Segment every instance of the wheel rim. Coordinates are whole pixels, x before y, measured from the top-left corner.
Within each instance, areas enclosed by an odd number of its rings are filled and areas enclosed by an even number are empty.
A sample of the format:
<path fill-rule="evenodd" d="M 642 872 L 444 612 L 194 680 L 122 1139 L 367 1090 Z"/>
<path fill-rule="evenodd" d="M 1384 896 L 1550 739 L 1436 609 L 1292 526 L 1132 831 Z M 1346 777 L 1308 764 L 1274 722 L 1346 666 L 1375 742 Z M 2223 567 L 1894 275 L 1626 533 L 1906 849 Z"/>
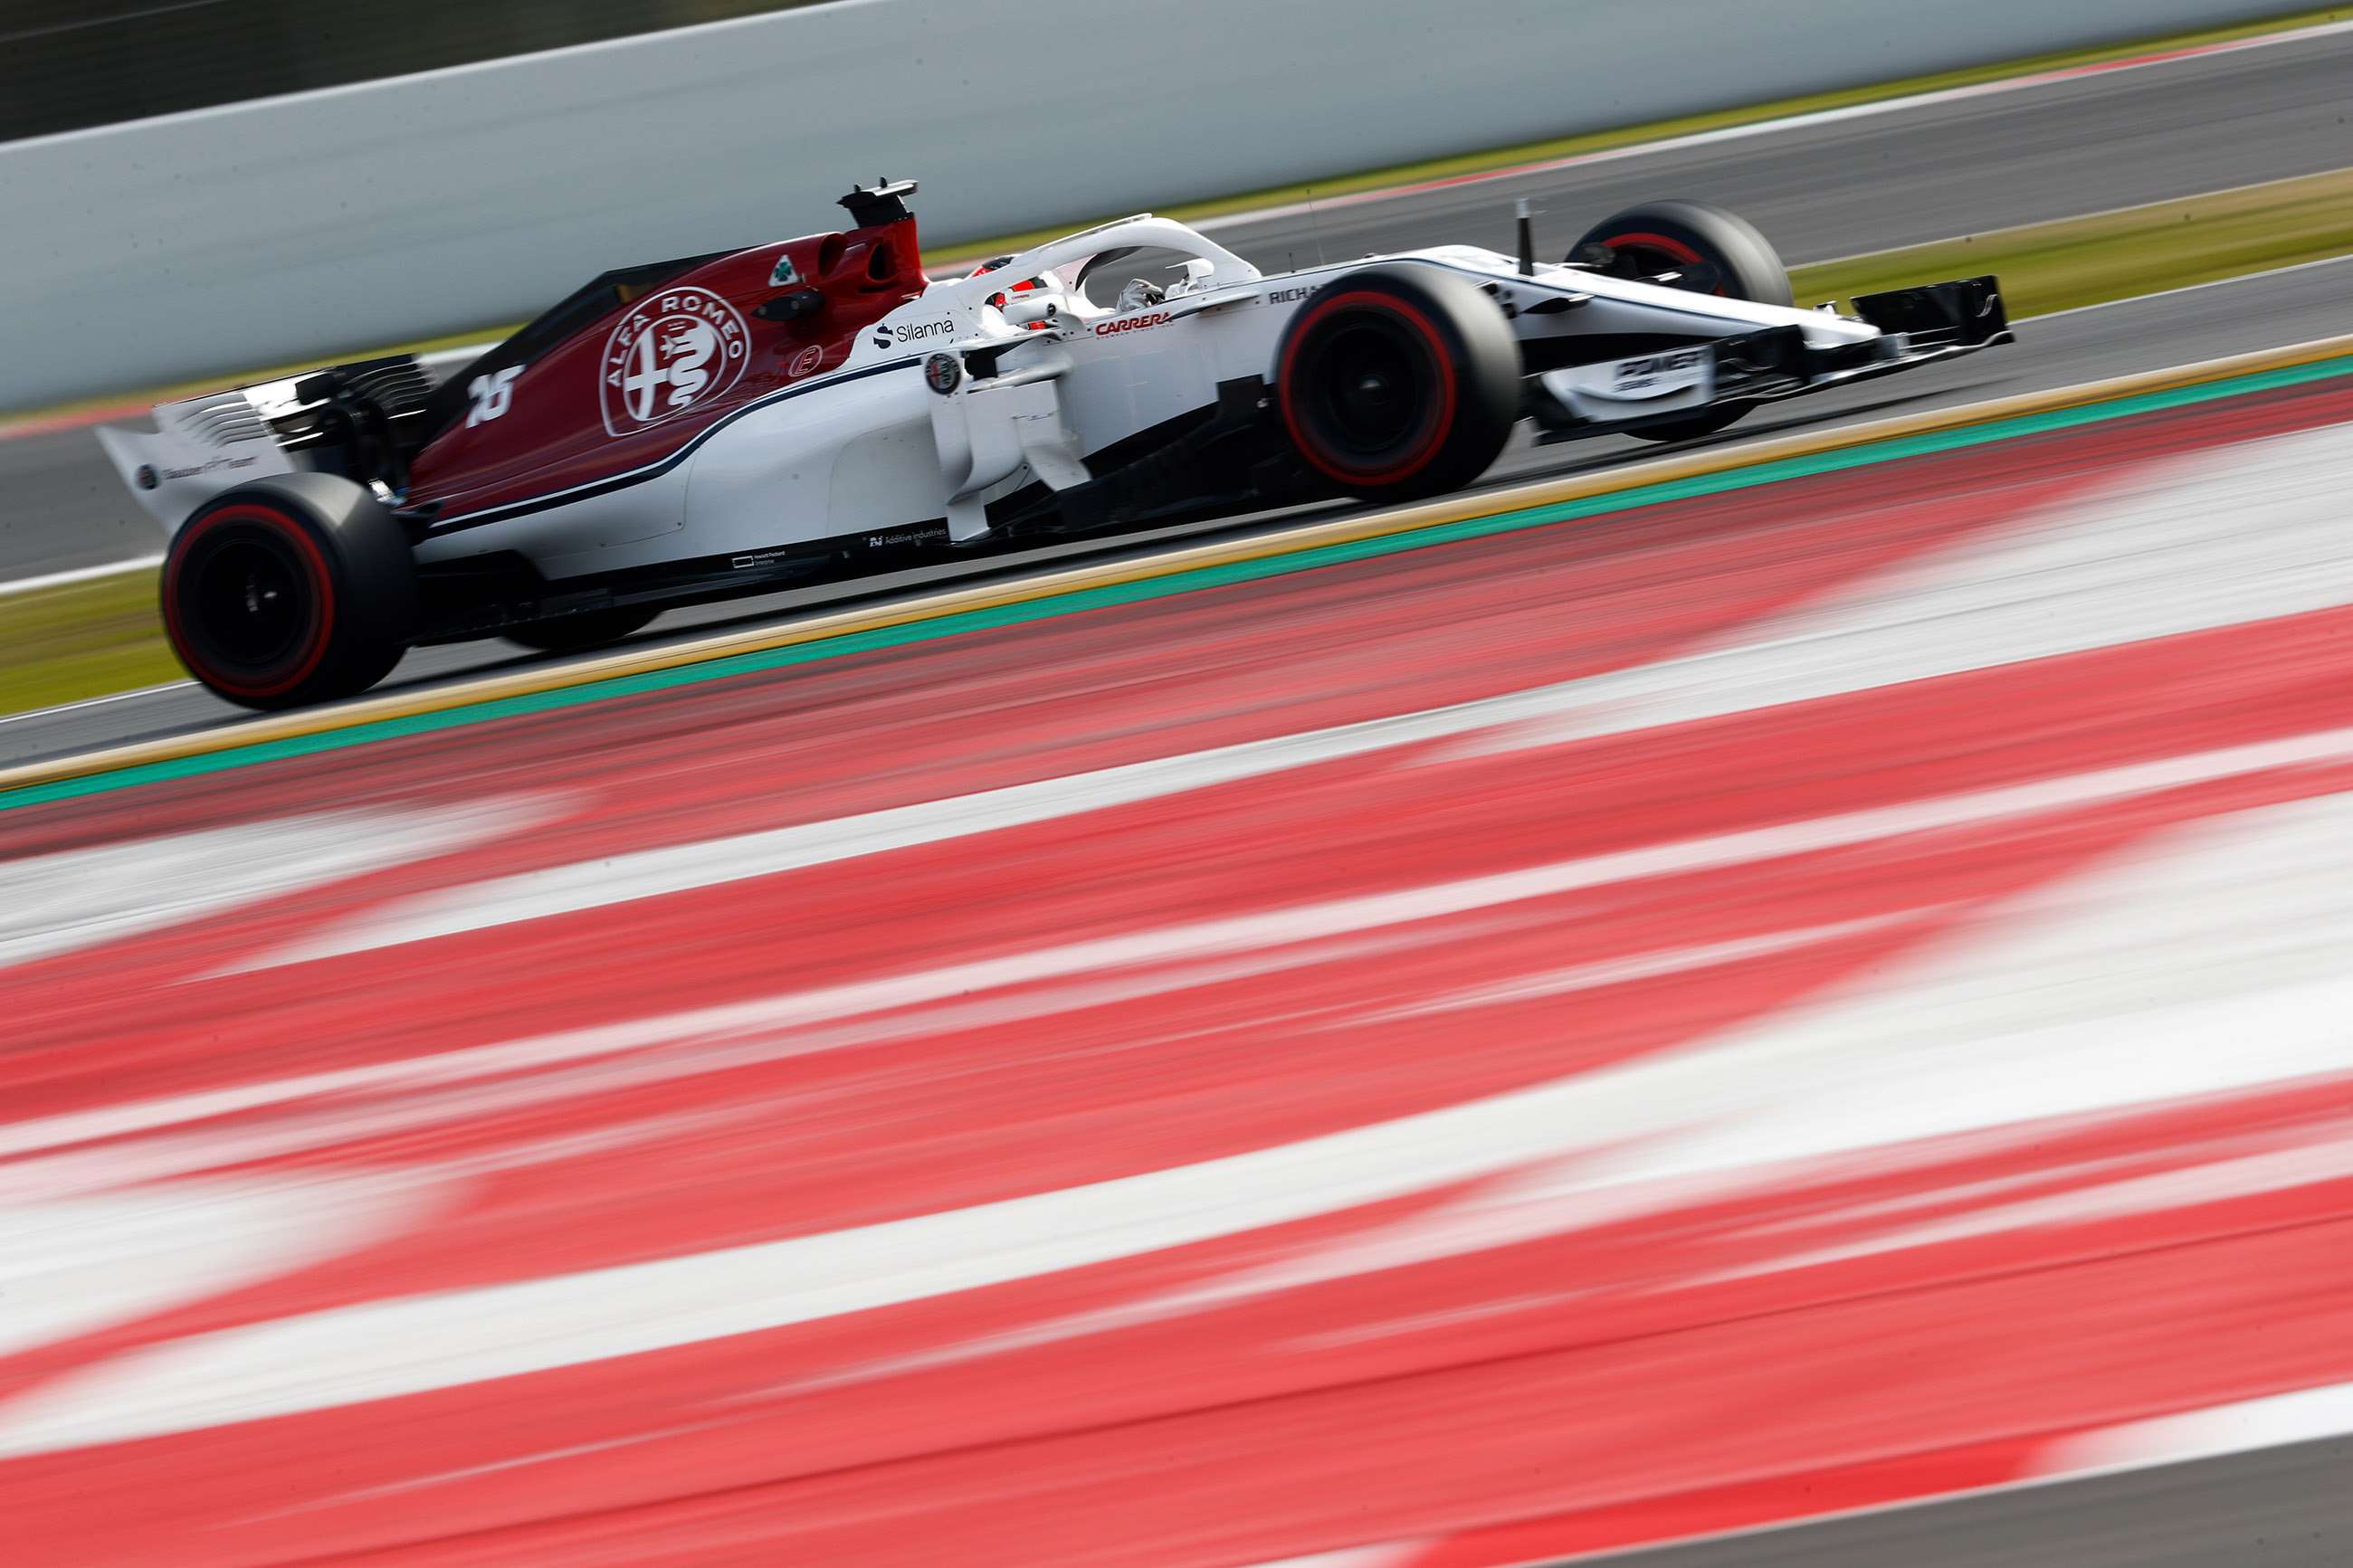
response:
<path fill-rule="evenodd" d="M 325 658 L 332 624 L 332 589 L 324 559 L 301 526 L 263 507 L 238 505 L 196 520 L 167 569 L 164 597 L 167 626 L 185 663 L 206 683 L 238 698 L 273 699 L 293 689 L 315 672 Z"/>
<path fill-rule="evenodd" d="M 203 561 L 192 585 L 194 611 L 206 640 L 222 661 L 248 671 L 268 670 L 283 662 L 307 641 L 313 619 L 297 561 L 275 540 L 251 535 L 226 540 Z"/>
<path fill-rule="evenodd" d="M 1320 300 L 1296 326 L 1278 374 L 1284 416 L 1296 448 L 1314 467 L 1345 484 L 1394 484 L 1419 473 L 1443 447 L 1456 402 L 1451 374 L 1436 327 L 1413 306 L 1381 293 L 1356 290 Z"/>
<path fill-rule="evenodd" d="M 1427 352 L 1395 323 L 1375 318 L 1352 322 L 1334 332 L 1316 366 L 1314 404 L 1318 423 L 1335 446 L 1351 458 L 1376 460 L 1409 443 L 1429 408 Z"/>

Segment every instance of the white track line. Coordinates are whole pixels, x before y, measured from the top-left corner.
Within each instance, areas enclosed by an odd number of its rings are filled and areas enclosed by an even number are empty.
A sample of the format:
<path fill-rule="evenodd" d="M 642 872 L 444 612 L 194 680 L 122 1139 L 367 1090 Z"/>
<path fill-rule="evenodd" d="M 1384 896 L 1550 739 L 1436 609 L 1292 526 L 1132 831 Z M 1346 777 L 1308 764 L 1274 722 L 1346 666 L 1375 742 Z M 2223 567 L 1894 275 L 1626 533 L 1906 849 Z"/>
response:
<path fill-rule="evenodd" d="M 2291 274 L 2336 266 L 2353 260 L 2353 253 L 2348 253 L 2176 287 L 2148 294 L 2128 296 L 2045 312 L 2021 320 L 2047 321 L 2118 306 L 2221 288 L 2227 285 L 2267 279 Z"/>
<path fill-rule="evenodd" d="M 160 553 L 123 561 L 51 573 L 29 577 L 0 581 L 0 596 L 43 590 L 159 567 L 164 558 Z"/>
<path fill-rule="evenodd" d="M 184 679 L 157 684 L 0 717 L 0 726 L 37 719 L 53 718 L 93 708 L 191 688 L 196 684 L 194 680 Z"/>
<path fill-rule="evenodd" d="M 1205 232 L 1402 198 L 1433 192 L 1723 143 L 2107 75 L 2164 66 L 2353 31 L 2352 20 L 2228 41 L 2087 64 L 1767 120 L 1585 153 L 1315 200 L 1282 204 L 1201 220 L 1191 226 Z"/>

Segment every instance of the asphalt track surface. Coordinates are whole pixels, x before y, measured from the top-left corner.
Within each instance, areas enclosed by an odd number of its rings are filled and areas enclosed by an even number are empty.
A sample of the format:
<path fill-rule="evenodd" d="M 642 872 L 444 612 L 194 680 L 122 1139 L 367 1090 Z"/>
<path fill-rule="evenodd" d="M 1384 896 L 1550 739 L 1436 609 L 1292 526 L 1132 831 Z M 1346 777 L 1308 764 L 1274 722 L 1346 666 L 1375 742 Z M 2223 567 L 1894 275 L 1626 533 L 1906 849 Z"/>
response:
<path fill-rule="evenodd" d="M 2339 1568 L 2353 1558 L 2353 1442 L 2339 1438 L 2203 1461 L 1927 1503 L 1704 1543 L 1584 1559 L 1631 1568 L 1841 1568 L 1903 1564 L 1909 1568 L 2010 1568 L 2023 1564 L 2069 1568 L 2207 1568 L 2217 1563 L 2245 1563 L 2253 1568 Z"/>
<path fill-rule="evenodd" d="M 1539 248 L 1558 256 L 1592 223 L 1634 202 L 1672 196 L 1719 202 L 1754 219 L 1793 264 L 2353 165 L 2345 83 L 2353 78 L 2353 35 L 2331 35 L 1681 149 L 1622 157 L 1556 172 L 1426 191 L 1320 214 L 1212 225 L 1218 239 L 1266 268 L 1439 242 L 1481 243 L 1510 250 L 1514 199 L 1532 198 Z M 0 578 L 150 555 L 160 546 L 153 525 L 128 500 L 86 430 L 0 442 Z"/>

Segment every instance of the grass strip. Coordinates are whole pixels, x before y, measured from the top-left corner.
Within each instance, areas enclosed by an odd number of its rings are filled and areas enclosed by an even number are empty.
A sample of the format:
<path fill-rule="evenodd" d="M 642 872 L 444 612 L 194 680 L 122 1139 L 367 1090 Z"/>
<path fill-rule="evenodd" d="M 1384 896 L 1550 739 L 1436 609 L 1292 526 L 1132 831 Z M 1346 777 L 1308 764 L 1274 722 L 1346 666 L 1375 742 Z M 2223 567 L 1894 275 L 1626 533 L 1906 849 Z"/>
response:
<path fill-rule="evenodd" d="M 150 568 L 0 597 L 0 713 L 19 712 L 184 679 L 185 675 L 163 638 L 157 605 L 155 571 Z"/>
<path fill-rule="evenodd" d="M 2010 314 L 2016 320 L 2353 253 L 2353 170 L 2340 170 L 2113 211 L 1936 241 L 1793 268 L 1792 282 L 1800 303 L 1837 300 L 1901 285 L 1991 273 L 2000 274 Z"/>

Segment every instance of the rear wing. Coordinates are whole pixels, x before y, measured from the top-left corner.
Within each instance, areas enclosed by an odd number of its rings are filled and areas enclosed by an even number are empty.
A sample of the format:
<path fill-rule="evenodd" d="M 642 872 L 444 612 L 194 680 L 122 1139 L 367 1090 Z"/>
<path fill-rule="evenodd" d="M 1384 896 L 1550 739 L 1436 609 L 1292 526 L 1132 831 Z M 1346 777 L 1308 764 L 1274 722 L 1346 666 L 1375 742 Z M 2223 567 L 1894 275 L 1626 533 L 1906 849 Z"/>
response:
<path fill-rule="evenodd" d="M 404 354 L 354 363 L 154 406 L 154 434 L 106 426 L 96 431 L 101 447 L 138 503 L 171 534 L 204 502 L 221 492 L 263 476 L 318 469 L 345 474 L 362 483 L 385 479 L 396 489 L 405 484 L 406 457 L 431 428 L 433 378 L 423 362 Z"/>
<path fill-rule="evenodd" d="M 248 389 L 239 389 L 154 406 L 153 434 L 104 426 L 96 430 L 98 441 L 136 502 L 171 535 L 206 500 L 225 490 L 260 477 L 296 472 L 296 461 L 281 447 Z"/>

